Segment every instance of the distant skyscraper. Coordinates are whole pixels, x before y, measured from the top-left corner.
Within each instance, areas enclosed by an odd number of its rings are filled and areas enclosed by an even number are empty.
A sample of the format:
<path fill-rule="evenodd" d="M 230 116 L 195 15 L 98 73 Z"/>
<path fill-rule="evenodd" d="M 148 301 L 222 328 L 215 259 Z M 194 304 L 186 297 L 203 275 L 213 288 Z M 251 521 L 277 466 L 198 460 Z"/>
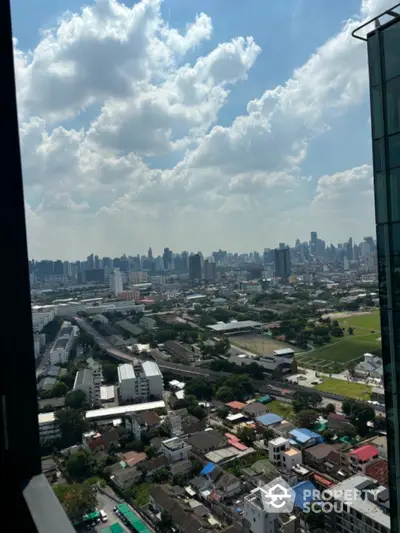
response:
<path fill-rule="evenodd" d="M 197 254 L 191 255 L 189 257 L 189 279 L 192 281 L 201 281 L 202 277 L 202 273 L 201 256 L 198 252 Z"/>
<path fill-rule="evenodd" d="M 167 247 L 168 248 L 164 248 L 163 259 L 163 266 L 164 270 L 171 270 L 172 266 L 172 251 Z"/>
<path fill-rule="evenodd" d="M 114 296 L 118 296 L 123 290 L 122 276 L 119 268 L 114 268 L 111 273 L 110 276 L 110 289 L 112 293 Z"/>
<path fill-rule="evenodd" d="M 317 241 L 318 239 L 317 232 L 312 231 L 314 232 L 311 232 L 310 249 L 310 253 L 315 256 L 316 255 L 317 247 Z"/>
<path fill-rule="evenodd" d="M 150 246 L 148 250 L 148 254 L 147 256 L 149 261 L 151 261 L 153 258 L 152 248 Z"/>
<path fill-rule="evenodd" d="M 291 266 L 290 251 L 289 246 L 285 248 L 278 248 L 274 250 L 275 273 L 275 277 L 280 278 L 286 280 L 290 277 L 291 273 Z"/>
<path fill-rule="evenodd" d="M 213 257 L 208 257 L 204 262 L 205 279 L 208 281 L 211 281 L 216 279 L 216 265 L 215 261 Z"/>

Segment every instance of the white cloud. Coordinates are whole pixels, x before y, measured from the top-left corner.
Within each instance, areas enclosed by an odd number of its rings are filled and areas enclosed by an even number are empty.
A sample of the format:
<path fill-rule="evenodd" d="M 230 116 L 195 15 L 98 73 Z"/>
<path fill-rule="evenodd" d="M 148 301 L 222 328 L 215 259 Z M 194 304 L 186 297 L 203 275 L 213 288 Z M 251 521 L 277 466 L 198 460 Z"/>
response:
<path fill-rule="evenodd" d="M 351 38 L 351 32 L 360 21 L 348 20 L 337 35 L 327 41 L 283 84 L 266 90 L 261 96 L 248 102 L 246 113 L 235 118 L 230 126 L 218 125 L 218 113 L 227 102 L 232 85 L 245 79 L 262 51 L 252 37 L 238 37 L 220 44 L 203 56 L 199 47 L 212 36 L 212 20 L 201 13 L 179 33 L 162 19 L 159 0 L 142 0 L 130 7 L 113 0 L 99 0 L 79 13 L 65 15 L 55 29 L 44 32 L 36 49 L 22 52 L 15 43 L 16 68 L 25 184 L 29 206 L 27 214 L 31 253 L 66 258 L 83 256 L 92 249 L 101 254 L 137 253 L 151 245 L 161 248 L 165 243 L 176 249 L 226 247 L 238 249 L 259 248 L 296 237 L 301 228 L 305 233 L 321 224 L 327 212 L 341 213 L 353 211 L 355 216 L 366 217 L 371 202 L 367 187 L 369 167 L 365 166 L 319 178 L 314 195 L 310 176 L 304 177 L 302 167 L 313 139 L 335 125 L 335 118 L 366 99 L 367 82 L 365 45 Z M 355 183 L 365 188 L 365 209 L 357 210 L 345 201 Z M 363 0 L 359 16 L 369 16 L 378 4 Z M 326 223 L 327 238 L 336 238 L 341 226 Z M 179 161 L 170 168 L 165 162 L 156 168 L 159 156 Z M 40 238 L 41 231 L 51 226 L 55 238 Z M 185 56 L 190 50 L 198 58 L 190 61 Z"/>

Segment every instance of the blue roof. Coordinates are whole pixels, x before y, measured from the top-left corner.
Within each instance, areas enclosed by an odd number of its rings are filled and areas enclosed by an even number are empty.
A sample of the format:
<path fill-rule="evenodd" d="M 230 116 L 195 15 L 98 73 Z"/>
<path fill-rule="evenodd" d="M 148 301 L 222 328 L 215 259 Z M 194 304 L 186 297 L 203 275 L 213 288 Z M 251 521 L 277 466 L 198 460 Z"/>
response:
<path fill-rule="evenodd" d="M 323 442 L 323 438 L 317 433 L 305 428 L 296 428 L 289 432 L 289 435 L 294 438 L 297 442 L 302 443 L 306 443 L 308 440 L 313 439 L 317 439 L 319 442 Z"/>
<path fill-rule="evenodd" d="M 216 465 L 214 463 L 210 462 L 206 464 L 202 470 L 201 469 L 200 475 L 205 475 L 209 474 L 214 470 Z"/>
<path fill-rule="evenodd" d="M 266 426 L 274 424 L 279 422 L 283 419 L 280 416 L 273 413 L 267 413 L 267 414 L 260 416 L 256 418 L 256 421 Z"/>
<path fill-rule="evenodd" d="M 295 506 L 304 509 L 305 504 L 313 501 L 313 495 L 317 490 L 315 486 L 309 481 L 303 481 L 292 487 L 292 488 L 295 493 Z"/>

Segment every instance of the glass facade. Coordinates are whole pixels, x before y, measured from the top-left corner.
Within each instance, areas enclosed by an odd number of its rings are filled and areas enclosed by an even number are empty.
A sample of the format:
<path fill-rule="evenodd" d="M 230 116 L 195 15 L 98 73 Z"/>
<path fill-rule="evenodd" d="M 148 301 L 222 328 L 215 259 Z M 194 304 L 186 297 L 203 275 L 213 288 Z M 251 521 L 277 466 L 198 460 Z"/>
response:
<path fill-rule="evenodd" d="M 368 48 L 373 156 L 375 201 L 381 315 L 382 344 L 385 388 L 391 505 L 391 530 L 399 533 L 400 487 L 400 401 L 398 393 L 400 389 L 400 19 L 396 19 L 392 22 L 378 28 L 368 35 Z"/>

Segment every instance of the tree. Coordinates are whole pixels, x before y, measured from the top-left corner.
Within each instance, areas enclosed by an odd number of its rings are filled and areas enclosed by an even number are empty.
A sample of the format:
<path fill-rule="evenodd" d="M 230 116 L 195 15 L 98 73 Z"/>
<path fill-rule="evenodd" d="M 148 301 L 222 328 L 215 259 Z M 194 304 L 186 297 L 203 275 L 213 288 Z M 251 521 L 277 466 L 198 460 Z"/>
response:
<path fill-rule="evenodd" d="M 216 394 L 216 398 L 221 401 L 226 402 L 232 401 L 235 397 L 235 394 L 232 388 L 228 386 L 222 386 L 217 390 Z"/>
<path fill-rule="evenodd" d="M 342 411 L 346 416 L 350 418 L 352 415 L 357 403 L 356 400 L 350 398 L 346 398 L 342 403 Z"/>
<path fill-rule="evenodd" d="M 370 405 L 364 404 L 359 404 L 359 405 L 351 418 L 351 422 L 354 426 L 360 435 L 364 435 L 368 433 L 368 422 L 373 422 L 375 419 L 375 410 Z"/>
<path fill-rule="evenodd" d="M 72 522 L 77 522 L 81 520 L 84 515 L 93 512 L 97 505 L 97 497 L 96 493 L 90 485 L 74 483 L 75 484 L 64 484 L 54 485 L 53 489 L 57 497 L 64 508 L 68 516 Z"/>
<path fill-rule="evenodd" d="M 335 435 L 335 434 L 332 430 L 327 428 L 322 433 L 322 435 L 327 442 L 330 442 L 333 438 Z"/>
<path fill-rule="evenodd" d="M 268 428 L 265 428 L 263 432 L 263 436 L 266 441 L 268 441 L 274 438 L 275 436 L 275 435 L 272 429 Z"/>
<path fill-rule="evenodd" d="M 55 412 L 55 416 L 61 431 L 63 443 L 64 446 L 70 446 L 81 442 L 83 431 L 87 428 L 87 424 L 81 411 L 69 408 L 65 408 Z"/>
<path fill-rule="evenodd" d="M 51 391 L 53 397 L 61 397 L 65 396 L 68 391 L 68 388 L 66 384 L 60 381 L 56 382 Z"/>
<path fill-rule="evenodd" d="M 237 437 L 247 446 L 251 446 L 255 440 L 255 434 L 254 430 L 248 427 L 243 428 L 237 432 Z"/>
<path fill-rule="evenodd" d="M 65 383 L 68 389 L 70 389 L 73 387 L 75 376 L 70 372 L 67 373 L 59 378 L 60 382 L 61 382 Z"/>
<path fill-rule="evenodd" d="M 228 416 L 229 412 L 229 409 L 226 407 L 221 407 L 217 409 L 216 413 L 219 418 L 224 419 Z"/>
<path fill-rule="evenodd" d="M 229 352 L 231 345 L 228 337 L 223 337 L 222 339 L 218 341 L 215 345 L 214 350 L 216 353 L 221 355 L 225 355 Z"/>
<path fill-rule="evenodd" d="M 145 452 L 148 459 L 149 459 L 153 458 L 156 454 L 156 453 L 155 449 L 151 446 L 147 446 L 149 447 L 145 448 Z"/>
<path fill-rule="evenodd" d="M 312 409 L 316 409 L 322 401 L 322 395 L 316 392 L 309 392 L 297 391 L 293 394 L 292 403 L 295 412 Z"/>
<path fill-rule="evenodd" d="M 195 395 L 196 398 L 204 400 L 211 400 L 213 393 L 213 388 L 210 382 L 203 378 L 196 378 L 191 380 L 186 384 L 185 389 L 185 394 Z"/>
<path fill-rule="evenodd" d="M 65 462 L 65 466 L 71 477 L 77 480 L 82 480 L 89 477 L 93 474 L 92 465 L 93 467 L 93 462 L 91 456 L 87 452 L 83 450 L 79 450 L 69 456 Z"/>
<path fill-rule="evenodd" d="M 300 427 L 310 429 L 314 426 L 319 416 L 317 412 L 311 409 L 306 409 L 308 410 L 304 410 L 297 412 L 296 417 L 296 424 Z"/>
<path fill-rule="evenodd" d="M 344 336 L 344 332 L 343 332 L 342 328 L 338 327 L 333 327 L 331 331 L 332 336 L 335 337 L 342 337 Z"/>
<path fill-rule="evenodd" d="M 355 373 L 355 366 L 357 366 L 353 363 L 349 363 L 347 367 L 347 370 L 350 376 L 354 377 Z"/>
<path fill-rule="evenodd" d="M 354 333 L 354 329 L 351 327 L 348 328 L 348 333 L 349 335 L 353 335 Z"/>
<path fill-rule="evenodd" d="M 103 361 L 102 364 L 102 372 L 105 382 L 113 384 L 117 382 L 118 378 L 118 373 L 117 371 L 118 365 L 109 361 Z"/>
<path fill-rule="evenodd" d="M 323 413 L 326 417 L 327 416 L 332 413 L 334 413 L 336 412 L 336 408 L 334 404 L 332 403 L 328 403 L 323 409 Z"/>
<path fill-rule="evenodd" d="M 65 401 L 65 406 L 74 409 L 81 409 L 84 404 L 86 400 L 86 395 L 84 391 L 78 390 L 73 390 L 75 391 L 70 391 L 67 395 Z"/>

